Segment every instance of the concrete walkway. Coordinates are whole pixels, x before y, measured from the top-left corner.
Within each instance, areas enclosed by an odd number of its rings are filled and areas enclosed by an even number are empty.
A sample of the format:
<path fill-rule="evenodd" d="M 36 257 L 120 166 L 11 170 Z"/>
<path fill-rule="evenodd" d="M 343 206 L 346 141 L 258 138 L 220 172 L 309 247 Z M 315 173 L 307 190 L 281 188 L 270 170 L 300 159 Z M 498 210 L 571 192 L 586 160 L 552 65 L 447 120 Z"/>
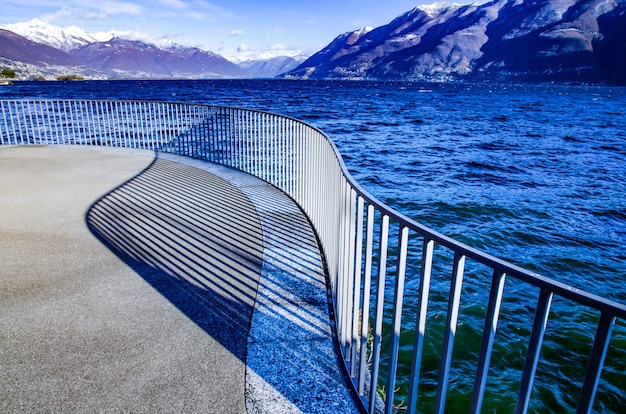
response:
<path fill-rule="evenodd" d="M 0 412 L 188 412 L 231 413 L 354 412 L 354 407 L 339 371 L 331 339 L 324 277 L 315 239 L 306 219 L 283 193 L 255 178 L 220 166 L 172 156 L 157 156 L 150 152 L 64 147 L 0 147 L 0 362 Z"/>

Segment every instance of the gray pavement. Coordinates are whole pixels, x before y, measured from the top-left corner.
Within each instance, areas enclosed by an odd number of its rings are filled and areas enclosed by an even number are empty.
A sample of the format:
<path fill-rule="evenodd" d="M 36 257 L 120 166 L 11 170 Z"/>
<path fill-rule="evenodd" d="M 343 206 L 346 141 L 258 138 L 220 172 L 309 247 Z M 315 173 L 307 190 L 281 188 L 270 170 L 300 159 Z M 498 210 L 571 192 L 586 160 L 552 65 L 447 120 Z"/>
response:
<path fill-rule="evenodd" d="M 354 408 L 339 372 L 333 351 L 321 261 L 313 233 L 297 207 L 281 192 L 251 176 L 211 164 L 148 152 L 66 147 L 0 147 L 0 362 L 0 412 L 202 412 L 221 413 L 354 412 Z"/>

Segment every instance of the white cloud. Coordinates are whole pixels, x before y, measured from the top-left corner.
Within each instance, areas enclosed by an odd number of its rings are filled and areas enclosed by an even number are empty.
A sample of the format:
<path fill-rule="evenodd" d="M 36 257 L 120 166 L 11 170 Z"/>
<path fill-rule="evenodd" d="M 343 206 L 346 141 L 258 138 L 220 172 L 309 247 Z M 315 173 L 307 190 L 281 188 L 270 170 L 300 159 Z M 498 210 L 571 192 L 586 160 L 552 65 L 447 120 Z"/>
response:
<path fill-rule="evenodd" d="M 230 37 L 236 37 L 241 36 L 244 32 L 243 30 L 239 29 L 235 29 L 230 31 Z"/>
<path fill-rule="evenodd" d="M 276 44 L 271 46 L 270 47 L 269 45 L 268 50 L 275 51 L 288 51 L 289 49 L 289 48 L 282 44 Z"/>
<path fill-rule="evenodd" d="M 54 21 L 66 17 L 71 17 L 78 20 L 94 20 L 105 19 L 109 17 L 121 15 L 142 16 L 144 11 L 143 7 L 134 3 L 110 1 L 104 2 L 95 2 L 92 4 L 73 6 L 64 6 L 55 12 L 43 15 L 41 19 L 48 22 Z"/>
<path fill-rule="evenodd" d="M 143 14 L 143 8 L 140 6 L 132 3 L 110 2 L 105 2 L 107 3 L 98 4 L 95 10 L 89 12 L 84 16 L 88 19 L 104 19 L 112 16 L 121 15 L 130 15 L 137 16 Z"/>
<path fill-rule="evenodd" d="M 264 59 L 268 59 L 281 56 L 292 56 L 290 57 L 300 56 L 304 54 L 303 50 L 287 46 L 283 44 L 274 44 L 261 47 L 254 47 L 247 44 L 241 44 L 235 49 L 223 48 L 219 50 L 220 54 L 233 62 L 237 63 L 248 60 Z"/>
<path fill-rule="evenodd" d="M 278 36 L 282 36 L 284 33 L 284 31 L 279 27 L 277 27 L 272 30 L 273 31 L 267 32 L 266 31 L 266 36 L 268 37 L 272 35 Z"/>
<path fill-rule="evenodd" d="M 46 14 L 41 16 L 41 20 L 48 22 L 51 22 L 56 20 L 65 16 L 71 16 L 72 12 L 70 8 L 66 6 L 63 7 L 54 13 Z"/>
<path fill-rule="evenodd" d="M 158 0 L 157 2 L 162 5 L 166 7 L 170 7 L 176 9 L 187 9 L 187 5 L 184 1 L 180 0 Z"/>

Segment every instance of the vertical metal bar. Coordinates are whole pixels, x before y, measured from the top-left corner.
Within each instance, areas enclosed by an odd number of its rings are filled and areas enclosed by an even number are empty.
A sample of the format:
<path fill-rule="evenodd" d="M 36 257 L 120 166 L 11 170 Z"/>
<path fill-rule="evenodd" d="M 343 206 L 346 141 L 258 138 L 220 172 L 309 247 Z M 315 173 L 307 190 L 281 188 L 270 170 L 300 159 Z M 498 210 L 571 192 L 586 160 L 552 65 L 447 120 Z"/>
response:
<path fill-rule="evenodd" d="M 94 102 L 94 110 L 95 116 L 98 120 L 98 132 L 100 139 L 101 145 L 106 146 L 110 146 L 106 138 L 107 136 L 106 127 L 106 123 L 103 114 L 102 108 L 103 102 L 99 100 L 99 101 Z"/>
<path fill-rule="evenodd" d="M 117 139 L 115 135 L 114 127 L 112 122 L 112 118 L 114 115 L 113 108 L 110 102 L 104 102 L 102 111 L 105 122 L 108 128 L 108 132 L 107 134 L 109 142 L 113 142 L 113 146 L 117 147 L 119 145 Z"/>
<path fill-rule="evenodd" d="M 129 131 L 129 135 L 131 139 L 131 148 L 139 148 L 143 149 L 139 140 L 138 137 L 136 125 L 136 102 L 128 102 L 128 107 L 127 105 L 128 110 L 127 115 Z"/>
<path fill-rule="evenodd" d="M 89 132 L 89 115 L 87 101 L 81 101 L 78 103 L 80 110 L 80 114 L 81 114 L 80 118 L 82 123 L 82 128 L 81 141 L 77 144 L 83 144 L 91 145 L 88 140 Z"/>
<path fill-rule="evenodd" d="M 84 101 L 74 101 L 74 116 L 76 120 L 78 134 L 77 134 L 73 143 L 75 145 L 80 145 L 86 143 L 85 134 L 86 129 L 85 120 L 84 106 Z"/>
<path fill-rule="evenodd" d="M 93 107 L 94 103 L 92 100 L 85 102 L 87 103 L 86 107 L 88 114 L 89 135 L 92 140 L 95 141 L 94 144 L 99 146 L 103 145 L 99 137 L 100 136 L 101 126 L 96 124 L 96 118 L 94 115 Z"/>
<path fill-rule="evenodd" d="M 286 156 L 287 150 L 287 141 L 288 122 L 285 118 L 281 118 L 281 142 L 280 146 L 281 154 L 280 172 L 281 180 L 280 178 L 281 186 L 287 194 L 291 194 L 288 184 L 287 177 L 287 163 L 288 161 Z"/>
<path fill-rule="evenodd" d="M 157 107 L 157 111 L 156 116 L 157 120 L 156 132 L 159 142 L 159 146 L 161 150 L 165 150 L 165 147 L 169 145 L 169 142 L 167 136 L 166 115 L 166 111 L 165 104 L 161 103 L 156 103 Z"/>
<path fill-rule="evenodd" d="M 278 145 L 278 127 L 279 121 L 276 116 L 272 116 L 272 167 L 273 165 L 272 172 L 272 178 L 271 183 L 279 187 L 278 172 L 279 172 L 278 168 L 279 158 L 278 154 L 279 150 Z"/>
<path fill-rule="evenodd" d="M 13 136 L 12 144 L 17 146 L 18 142 L 19 120 L 17 116 L 17 113 L 14 117 L 12 108 L 14 108 L 16 112 L 17 111 L 17 107 L 16 109 L 17 104 L 15 103 L 9 105 L 9 113 L 11 121 L 12 130 Z"/>
<path fill-rule="evenodd" d="M 344 317 L 345 313 L 344 311 L 345 301 L 343 293 L 344 289 L 343 286 L 345 282 L 343 275 L 343 260 L 345 259 L 343 247 L 343 241 L 345 237 L 345 227 L 340 219 L 338 226 L 339 231 L 338 238 L 339 242 L 337 246 L 340 251 L 336 264 L 337 268 L 336 272 L 337 278 L 336 282 L 338 315 L 341 348 L 343 353 L 345 350 L 345 322 Z M 341 211 L 340 218 L 344 216 L 346 209 L 346 201 L 341 192 L 339 199 Z M 343 191 L 340 186 L 339 191 Z"/>
<path fill-rule="evenodd" d="M 169 153 L 175 153 L 175 143 L 171 134 L 171 128 L 170 124 L 171 120 L 171 110 L 169 104 L 161 104 L 161 111 L 162 127 L 164 143 L 166 143 L 169 147 Z"/>
<path fill-rule="evenodd" d="M 340 254 L 341 265 L 340 269 L 341 303 L 340 312 L 342 324 L 342 343 L 344 355 L 349 356 L 349 349 L 351 338 L 350 324 L 351 296 L 352 281 L 350 275 L 350 240 L 354 235 L 351 226 L 352 221 L 350 217 L 352 208 L 352 191 L 349 185 L 342 180 L 342 197 L 344 209 L 340 222 L 340 226 L 342 230 L 340 240 L 341 256 Z M 319 150 L 319 142 L 318 144 L 318 152 Z"/>
<path fill-rule="evenodd" d="M 308 155 L 308 149 L 306 140 L 305 129 L 303 125 L 299 125 L 298 130 L 298 135 L 299 159 L 299 174 L 300 178 L 298 186 L 300 194 L 299 199 L 302 205 L 306 206 L 307 195 L 306 194 L 306 187 L 305 185 Z"/>
<path fill-rule="evenodd" d="M 141 131 L 143 135 L 142 139 L 146 142 L 149 149 L 153 151 L 157 149 L 155 144 L 155 140 L 153 139 L 149 129 L 150 121 L 148 117 L 151 112 L 151 102 L 141 102 L 139 105 L 141 116 L 140 120 L 141 122 Z"/>
<path fill-rule="evenodd" d="M 112 102 L 115 109 L 114 114 L 115 115 L 114 124 L 117 129 L 118 141 L 120 142 L 120 146 L 125 148 L 129 148 L 129 140 L 126 123 L 126 102 Z"/>
<path fill-rule="evenodd" d="M 541 348 L 549 316 L 553 293 L 545 289 L 541 289 L 537 307 L 532 331 L 526 359 L 519 390 L 515 412 L 519 414 L 527 412 L 532 391 L 534 379 L 540 356 Z"/>
<path fill-rule="evenodd" d="M 104 106 L 104 102 L 99 100 L 95 103 L 95 107 L 96 115 L 99 120 L 100 131 L 99 132 L 101 139 L 102 145 L 107 146 L 111 146 L 108 137 L 108 133 L 107 128 L 108 126 L 107 119 L 105 116 Z"/>
<path fill-rule="evenodd" d="M 0 140 L 1 138 L 0 144 L 11 144 L 11 135 L 9 132 L 7 117 L 7 111 L 6 107 L 10 106 L 10 102 L 7 102 L 0 100 L 0 108 L 4 129 L 0 133 Z"/>
<path fill-rule="evenodd" d="M 45 112 L 47 115 L 47 122 L 50 127 L 50 132 L 49 130 L 50 138 L 50 144 L 56 144 L 58 139 L 58 128 L 56 122 L 56 113 L 54 110 L 54 101 L 48 101 L 45 105 Z"/>
<path fill-rule="evenodd" d="M 11 145 L 11 141 L 9 131 L 5 106 L 10 106 L 10 103 L 2 101 L 0 101 L 0 109 L 2 113 L 2 117 L 4 125 L 4 130 L 1 135 L 0 133 L 0 138 L 2 138 L 3 142 L 2 141 L 3 144 L 6 136 L 7 143 Z"/>
<path fill-rule="evenodd" d="M 351 375 L 354 377 L 357 373 L 357 351 L 359 348 L 359 337 L 360 333 L 359 326 L 361 285 L 362 263 L 363 225 L 364 201 L 362 197 L 358 196 L 357 201 L 356 216 L 355 221 L 356 227 L 356 231 L 353 250 L 354 264 L 352 275 L 354 281 L 353 294 L 352 344 L 351 367 L 352 370 Z"/>
<path fill-rule="evenodd" d="M 26 118 L 25 119 L 29 121 L 29 125 L 27 122 L 26 125 L 28 129 L 29 135 L 32 134 L 32 138 L 34 142 L 35 137 L 33 131 L 34 128 L 33 123 L 33 117 L 31 108 L 32 108 L 33 103 L 31 102 L 26 102 L 26 107 L 28 111 L 28 115 L 24 117 Z M 26 142 L 29 143 L 31 142 Z"/>
<path fill-rule="evenodd" d="M 358 389 L 359 395 L 363 395 L 365 391 L 365 385 L 367 365 L 367 344 L 369 329 L 369 319 L 371 287 L 372 254 L 373 244 L 374 207 L 368 204 L 367 211 L 366 225 L 365 262 L 363 281 L 363 303 L 361 319 L 361 335 L 359 368 Z"/>
<path fill-rule="evenodd" d="M 355 365 L 356 354 L 358 314 L 358 298 L 355 303 L 355 296 L 356 292 L 355 283 L 355 261 L 356 215 L 356 192 L 351 188 L 350 184 L 346 180 L 346 185 L 350 199 L 349 200 L 349 208 L 346 220 L 348 227 L 346 244 L 347 248 L 347 271 L 348 287 L 346 294 L 348 301 L 348 306 L 346 316 L 348 331 L 348 339 L 350 350 L 350 373 L 353 378 L 356 374 L 356 363 Z"/>
<path fill-rule="evenodd" d="M 217 142 L 218 126 L 218 108 L 212 108 L 211 123 L 211 133 L 210 137 L 211 155 L 210 159 L 212 162 L 219 163 L 218 158 L 218 146 Z"/>
<path fill-rule="evenodd" d="M 21 106 L 21 110 L 17 113 L 22 115 L 22 119 L 19 119 L 19 115 L 18 117 L 19 123 L 20 129 L 19 127 L 20 133 L 20 144 L 25 144 L 24 134 L 28 134 L 26 111 L 24 106 L 26 102 L 20 101 Z"/>
<path fill-rule="evenodd" d="M 276 116 L 274 125 L 275 129 L 275 151 L 274 155 L 275 171 L 275 175 L 274 182 L 277 187 L 282 188 L 281 185 L 281 137 L 282 133 L 281 130 L 282 120 Z"/>
<path fill-rule="evenodd" d="M 408 412 L 411 414 L 415 413 L 417 398 L 423 348 L 425 332 L 430 284 L 432 271 L 432 266 L 434 247 L 435 244 L 433 240 L 424 239 L 422 253 L 422 260 L 419 291 L 418 296 L 418 311 L 416 321 L 415 336 L 413 344 L 413 357 L 411 368 L 409 392 L 408 405 Z"/>
<path fill-rule="evenodd" d="M 394 304 L 391 341 L 390 348 L 388 373 L 387 382 L 387 394 L 385 403 L 385 410 L 387 414 L 391 414 L 393 410 L 395 381 L 397 371 L 399 347 L 401 330 L 401 324 L 403 304 L 404 285 L 408 244 L 408 227 L 400 225 L 398 240 L 398 251 L 396 275 L 394 294 Z"/>
<path fill-rule="evenodd" d="M 234 108 L 229 111 L 228 123 L 229 125 L 229 133 L 228 137 L 230 144 L 230 148 L 231 148 L 229 157 L 231 161 L 230 160 L 230 165 L 235 168 L 239 167 L 238 157 L 237 132 L 237 127 L 235 110 Z"/>
<path fill-rule="evenodd" d="M 122 146 L 128 148 L 130 147 L 128 141 L 129 138 L 128 135 L 126 123 L 126 102 L 116 102 L 115 105 L 117 110 L 116 112 L 118 119 L 118 126 L 120 133 Z"/>
<path fill-rule="evenodd" d="M 478 363 L 477 371 L 470 408 L 470 413 L 479 413 L 481 409 L 487 380 L 489 367 L 498 321 L 502 300 L 506 276 L 505 273 L 494 270 L 489 298 L 489 302 L 487 311 Z"/>
<path fill-rule="evenodd" d="M 87 101 L 80 101 L 76 103 L 80 109 L 80 118 L 81 126 L 80 141 L 77 143 L 84 145 L 90 145 L 86 138 L 86 132 L 89 128 L 89 117 L 87 111 Z"/>
<path fill-rule="evenodd" d="M 249 166 L 250 160 L 250 124 L 249 124 L 251 112 L 250 111 L 242 112 L 242 162 L 244 162 L 245 167 L 244 171 L 250 172 Z"/>
<path fill-rule="evenodd" d="M 261 139 L 262 159 L 261 163 L 263 170 L 262 168 L 261 178 L 267 180 L 268 176 L 268 159 L 267 128 L 267 124 L 266 120 L 267 116 L 266 114 L 260 114 L 261 126 Z"/>
<path fill-rule="evenodd" d="M 230 145 L 231 150 L 229 155 L 230 161 L 230 165 L 235 168 L 239 167 L 238 159 L 237 140 L 237 126 L 235 118 L 236 114 L 235 113 L 236 110 L 233 108 L 229 110 L 228 125 L 228 138 Z"/>
<path fill-rule="evenodd" d="M 30 106 L 28 107 L 33 109 L 33 111 L 34 115 L 31 115 L 31 121 L 32 123 L 34 119 L 34 125 L 36 125 L 36 128 L 32 128 L 37 132 L 38 136 L 38 139 L 40 143 L 46 143 L 45 139 L 42 135 L 45 131 L 41 126 L 41 122 L 39 118 L 39 114 L 37 109 L 42 105 L 42 101 L 37 101 L 35 102 L 31 102 Z"/>
<path fill-rule="evenodd" d="M 616 318 L 603 312 L 599 321 L 590 357 L 588 363 L 585 376 L 578 403 L 577 414 L 587 414 L 592 412 L 594 400 L 609 344 L 612 331 Z"/>
<path fill-rule="evenodd" d="M 13 134 L 13 144 L 16 145 L 18 144 L 18 136 L 21 135 L 21 131 L 19 117 L 19 111 L 17 107 L 17 103 L 14 102 L 13 104 L 9 106 L 9 111 L 10 115 Z M 15 115 L 12 113 L 15 112 Z"/>
<path fill-rule="evenodd" d="M 95 127 L 93 124 L 93 118 L 91 108 L 92 101 L 84 101 L 82 105 L 83 119 L 85 119 L 84 127 L 85 131 L 84 130 L 85 139 L 84 144 L 88 145 L 97 144 L 97 140 L 94 144 L 93 140 L 96 135 L 95 131 Z"/>
<path fill-rule="evenodd" d="M 67 133 L 65 134 L 65 138 L 63 141 L 64 144 L 73 144 L 73 137 L 76 136 L 76 132 L 74 128 L 74 111 L 72 107 L 72 101 L 63 101 L 63 109 L 64 109 L 63 113 L 65 116 L 65 121 Z"/>
<path fill-rule="evenodd" d="M 237 134 L 238 138 L 237 142 L 238 148 L 238 157 L 239 159 L 238 168 L 244 171 L 247 171 L 246 167 L 247 167 L 246 141 L 246 113 L 238 110 L 237 113 Z"/>
<path fill-rule="evenodd" d="M 256 112 L 252 114 L 251 120 L 253 124 L 252 128 L 253 132 L 253 143 L 252 154 L 253 158 L 252 167 L 253 174 L 258 177 L 259 176 L 260 154 L 261 148 L 259 144 L 260 140 L 258 118 L 259 116 Z"/>
<path fill-rule="evenodd" d="M 273 142 L 273 117 L 269 113 L 266 117 L 267 138 L 266 142 L 267 148 L 267 157 L 266 161 L 267 169 L 267 181 L 273 184 L 273 149 L 274 151 Z"/>
<path fill-rule="evenodd" d="M 369 394 L 369 412 L 374 413 L 375 411 L 380 363 L 380 357 L 382 337 L 382 329 L 384 309 L 386 271 L 388 243 L 389 216 L 383 215 L 381 218 L 379 247 L 379 260 L 378 275 L 376 297 L 376 311 L 374 323 L 374 332 L 372 358 L 372 369 Z"/>
<path fill-rule="evenodd" d="M 72 142 L 70 143 L 73 145 L 79 145 L 83 144 L 85 135 L 84 133 L 85 129 L 84 120 L 84 115 L 82 109 L 82 101 L 74 100 L 73 102 L 72 100 L 73 108 L 72 114 L 74 122 L 76 126 L 76 133 Z"/>
<path fill-rule="evenodd" d="M 297 181 L 297 173 L 293 167 L 298 156 L 295 150 L 296 142 L 296 121 L 292 120 L 287 120 L 286 128 L 286 140 L 287 144 L 285 152 L 286 169 L 288 180 L 288 193 L 294 200 L 298 200 L 297 189 L 296 185 Z"/>
<path fill-rule="evenodd" d="M 435 404 L 435 412 L 443 414 L 445 406 L 453 349 L 459 312 L 464 270 L 465 256 L 459 253 L 455 253 L 451 286 L 448 305 L 447 318 L 444 336 L 443 348 L 438 383 L 437 394 Z"/>
<path fill-rule="evenodd" d="M 64 106 L 61 101 L 56 101 L 54 109 L 56 112 L 55 120 L 57 129 L 57 139 L 56 144 L 62 144 L 65 134 L 65 121 L 64 123 L 65 114 L 63 110 Z"/>

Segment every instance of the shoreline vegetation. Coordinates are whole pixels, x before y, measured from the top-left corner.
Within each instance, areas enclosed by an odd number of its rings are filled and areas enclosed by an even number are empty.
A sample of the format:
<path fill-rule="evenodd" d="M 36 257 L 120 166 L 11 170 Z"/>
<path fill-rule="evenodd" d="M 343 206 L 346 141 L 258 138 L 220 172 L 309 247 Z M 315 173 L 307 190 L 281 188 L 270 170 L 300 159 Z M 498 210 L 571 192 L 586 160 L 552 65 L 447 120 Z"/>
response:
<path fill-rule="evenodd" d="M 14 71 L 10 69 L 3 69 L 0 73 L 0 86 L 13 85 L 13 83 L 11 79 L 15 79 L 16 75 L 15 71 Z"/>
<path fill-rule="evenodd" d="M 84 80 L 84 78 L 78 75 L 73 74 L 71 75 L 59 75 L 57 78 L 58 81 L 80 81 Z"/>

